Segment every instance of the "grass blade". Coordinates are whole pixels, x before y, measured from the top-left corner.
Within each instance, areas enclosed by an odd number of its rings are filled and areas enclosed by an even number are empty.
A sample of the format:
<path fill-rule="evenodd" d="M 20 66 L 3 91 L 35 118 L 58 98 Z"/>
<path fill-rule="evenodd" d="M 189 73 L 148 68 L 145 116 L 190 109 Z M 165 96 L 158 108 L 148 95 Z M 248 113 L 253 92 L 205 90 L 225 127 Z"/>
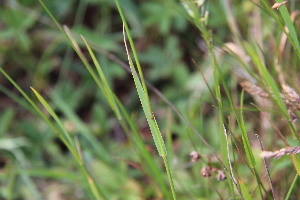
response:
<path fill-rule="evenodd" d="M 1 67 L 0 71 L 14 86 L 24 97 L 31 105 L 34 109 L 49 126 L 62 141 L 67 147 L 75 159 L 85 175 L 88 181 L 91 190 L 94 196 L 98 199 L 106 199 L 104 194 L 97 186 L 87 170 L 83 162 L 77 152 L 70 137 L 64 128 L 61 121 L 60 121 L 58 117 L 53 110 L 41 95 L 36 91 L 32 88 L 31 88 L 34 92 L 37 97 L 51 115 L 57 122 L 60 127 L 62 130 L 61 131 L 57 130 L 55 126 L 53 124 L 38 107 L 28 96 L 18 85 Z"/>
<path fill-rule="evenodd" d="M 165 157 L 167 154 L 166 150 L 161 133 L 160 132 L 156 121 L 152 114 L 152 116 L 150 116 L 150 114 L 151 112 L 148 105 L 149 105 L 147 100 L 145 99 L 147 98 L 145 94 L 144 90 L 136 72 L 130 57 L 129 56 L 129 60 L 132 71 L 132 73 L 137 90 L 143 109 L 150 128 L 156 147 L 160 156 Z"/>
<path fill-rule="evenodd" d="M 102 91 L 111 107 L 115 112 L 118 119 L 120 120 L 121 118 L 120 112 L 118 109 L 114 100 L 114 97 L 107 81 L 101 67 L 94 54 L 92 50 L 86 40 L 83 36 L 81 36 L 87 48 L 97 70 L 99 75 L 100 79 L 104 86 L 104 90 Z"/>
<path fill-rule="evenodd" d="M 290 34 L 293 41 L 291 41 L 294 45 L 295 46 L 298 53 L 298 57 L 300 57 L 300 47 L 298 37 L 294 26 L 291 20 L 290 15 L 287 9 L 286 5 L 284 5 L 280 7 L 279 10 L 289 31 L 289 35 Z M 277 3 L 281 3 L 283 1 L 281 0 L 276 0 Z"/>
<path fill-rule="evenodd" d="M 166 148 L 160 131 L 158 125 L 152 112 L 149 98 L 146 86 L 141 69 L 139 61 L 129 30 L 127 23 L 120 6 L 118 0 L 115 1 L 117 6 L 124 25 L 123 28 L 124 42 L 128 58 L 129 63 L 133 77 L 137 90 L 143 109 L 145 115 L 147 120 L 157 149 L 160 156 L 162 156 L 166 170 L 170 185 L 173 197 L 174 200 L 176 200 L 176 196 L 173 182 L 171 173 L 170 172 L 167 157 L 166 159 L 167 153 Z M 125 33 L 126 32 L 128 38 L 130 43 L 133 54 L 134 54 L 135 62 L 137 66 L 139 73 L 139 77 L 136 71 L 129 53 L 126 42 Z M 124 30 L 125 27 L 125 32 Z"/>
<path fill-rule="evenodd" d="M 239 183 L 240 185 L 241 191 L 245 200 L 252 200 L 252 199 L 248 191 L 246 186 L 245 185 L 242 180 L 239 179 Z"/>
<path fill-rule="evenodd" d="M 73 141 L 65 129 L 62 122 L 61 122 L 59 118 L 54 111 L 46 101 L 34 88 L 30 87 L 33 92 L 34 92 L 38 99 L 46 109 L 49 113 L 52 116 L 59 126 L 60 127 L 63 134 L 63 137 L 65 137 L 68 143 L 71 147 L 74 147 L 74 145 Z"/>
<path fill-rule="evenodd" d="M 285 200 L 289 200 L 293 190 L 296 184 L 297 180 L 299 176 L 299 174 L 296 174 L 291 185 L 285 198 Z"/>
<path fill-rule="evenodd" d="M 241 119 L 239 120 L 240 122 L 239 126 L 240 125 L 242 132 L 242 138 L 247 158 L 251 167 L 254 168 L 256 164 L 251 147 L 250 142 L 248 136 L 246 132 L 245 121 L 244 123 L 243 112 L 243 107 L 244 93 L 244 89 L 241 94 L 240 105 L 240 115 Z"/>
<path fill-rule="evenodd" d="M 270 74 L 267 69 L 263 63 L 260 59 L 256 51 L 255 47 L 252 46 L 248 44 L 245 44 L 245 48 L 252 59 L 258 70 L 262 78 L 265 82 L 267 86 L 267 87 L 271 89 L 271 96 L 274 96 L 274 100 L 281 112 L 281 113 L 286 119 L 289 125 L 292 132 L 299 142 L 300 140 L 300 139 L 294 127 L 291 123 L 289 119 L 290 118 L 288 114 L 287 110 L 283 101 L 280 95 L 279 89 L 278 88 L 273 78 Z"/>
<path fill-rule="evenodd" d="M 31 87 L 31 88 L 37 97 L 38 99 L 54 119 L 60 127 L 61 128 L 64 135 L 70 143 L 69 149 L 73 156 L 76 158 L 77 162 L 81 168 L 84 173 L 86 177 L 93 195 L 97 199 L 106 199 L 103 192 L 98 188 L 94 180 L 90 174 L 87 170 L 81 157 L 78 153 L 80 153 L 76 150 L 75 143 L 71 139 L 69 135 L 63 126 L 62 122 L 61 121 L 54 111 L 42 96 L 35 90 Z"/>
<path fill-rule="evenodd" d="M 62 112 L 67 118 L 71 120 L 82 136 L 84 138 L 91 144 L 91 146 L 94 150 L 95 154 L 97 154 L 101 160 L 102 160 L 106 163 L 112 163 L 112 159 L 108 152 L 105 150 L 103 146 L 98 143 L 96 138 L 93 135 L 89 129 L 74 112 L 70 107 L 67 102 L 63 99 L 54 91 L 52 93 L 52 99 L 55 104 Z"/>

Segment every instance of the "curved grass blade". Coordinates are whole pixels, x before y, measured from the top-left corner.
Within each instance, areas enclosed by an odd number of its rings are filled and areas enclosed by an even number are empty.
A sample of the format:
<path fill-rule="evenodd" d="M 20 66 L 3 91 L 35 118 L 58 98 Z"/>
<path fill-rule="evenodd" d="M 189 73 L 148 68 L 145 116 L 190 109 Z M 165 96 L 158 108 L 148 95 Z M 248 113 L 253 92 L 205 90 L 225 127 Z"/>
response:
<path fill-rule="evenodd" d="M 69 149 L 76 158 L 79 165 L 83 171 L 86 177 L 93 195 L 97 199 L 106 199 L 104 194 L 97 186 L 94 180 L 86 168 L 84 163 L 79 153 L 76 149 L 76 145 L 67 132 L 64 127 L 61 121 L 54 111 L 42 96 L 35 90 L 31 86 L 31 88 L 38 99 L 49 113 L 54 119 L 61 129 L 66 138 L 70 141 L 70 149 Z"/>
<path fill-rule="evenodd" d="M 121 118 L 120 112 L 117 107 L 111 90 L 100 65 L 95 56 L 92 50 L 84 37 L 81 34 L 81 37 L 83 40 L 87 48 L 96 68 L 99 75 L 100 79 L 104 86 L 104 91 L 102 91 L 105 95 L 106 93 L 106 98 L 111 107 L 115 112 L 118 119 L 120 120 Z"/>
<path fill-rule="evenodd" d="M 9 81 L 22 95 L 28 102 L 33 108 L 38 115 L 45 121 L 58 137 L 64 142 L 67 147 L 71 146 L 70 145 L 66 140 L 60 133 L 53 124 L 45 115 L 38 107 L 30 98 L 19 86 L 1 67 L 0 66 L 0 71 Z"/>
<path fill-rule="evenodd" d="M 56 129 L 54 125 L 38 107 L 28 96 L 19 86 L 0 66 L 0 71 L 14 86 L 23 96 L 31 105 L 34 109 L 40 116 L 49 126 L 60 139 L 67 147 L 77 162 L 83 172 L 87 178 L 90 188 L 93 194 L 96 199 L 107 199 L 102 191 L 98 188 L 93 179 L 90 175 L 85 166 L 74 146 L 72 141 L 68 135 L 68 134 L 64 129 L 60 131 Z M 52 113 L 53 115 L 53 112 L 56 116 L 55 118 L 59 120 L 59 119 L 53 110 L 43 98 L 40 94 L 39 94 L 32 88 L 32 89 L 37 96 L 39 100 L 42 99 L 41 103 L 43 103 L 48 106 L 51 110 L 50 114 Z M 66 139 L 67 136 L 70 139 Z M 66 136 L 62 134 L 67 134 Z M 60 124 L 62 125 L 61 121 Z M 65 132 L 60 132 L 63 131 Z"/>
<path fill-rule="evenodd" d="M 289 33 L 293 41 L 290 42 L 294 43 L 294 45 L 296 48 L 298 55 L 299 58 L 300 56 L 300 46 L 297 34 L 294 26 L 292 21 L 291 20 L 290 15 L 287 9 L 286 5 L 284 5 L 280 7 L 279 10 L 286 25 L 289 31 Z M 283 1 L 281 0 L 276 0 L 277 3 L 281 3 Z"/>

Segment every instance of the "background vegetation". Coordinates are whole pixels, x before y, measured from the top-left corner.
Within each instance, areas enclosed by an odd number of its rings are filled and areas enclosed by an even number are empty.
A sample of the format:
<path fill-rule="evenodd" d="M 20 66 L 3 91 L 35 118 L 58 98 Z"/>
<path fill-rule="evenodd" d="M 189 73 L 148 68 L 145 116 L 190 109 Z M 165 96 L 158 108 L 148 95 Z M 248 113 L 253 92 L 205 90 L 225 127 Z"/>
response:
<path fill-rule="evenodd" d="M 299 124 L 297 118 L 300 102 L 298 93 L 300 85 L 298 27 L 299 5 L 293 0 L 277 9 L 270 8 L 276 2 L 265 0 L 257 1 L 225 0 L 195 1 L 157 0 L 146 1 L 138 0 L 122 0 L 118 11 L 115 0 L 86 0 L 70 1 L 48 0 L 43 1 L 31 0 L 5 0 L 0 3 L 0 199 L 191 199 L 297 199 L 299 188 L 298 176 L 300 167 L 298 155 L 286 156 L 300 152 L 295 147 L 299 146 Z M 285 148 L 280 159 L 268 159 L 266 165 L 260 155 L 262 148 L 257 133 L 265 150 L 274 151 Z M 138 71 L 130 73 L 128 59 L 129 53 L 136 68 L 140 61 L 143 74 Z M 132 36 L 135 49 L 127 39 L 128 53 L 123 42 L 125 34 L 128 39 Z M 193 150 L 199 158 L 192 160 L 189 155 Z M 123 22 L 128 23 L 129 29 L 123 32 Z M 54 16 L 58 23 L 66 26 L 58 27 L 53 21 Z M 120 7 L 125 15 L 123 21 L 120 16 Z M 168 155 L 164 155 L 162 138 Z M 147 82 L 147 91 L 142 79 Z M 154 115 L 158 125 L 154 121 Z"/>

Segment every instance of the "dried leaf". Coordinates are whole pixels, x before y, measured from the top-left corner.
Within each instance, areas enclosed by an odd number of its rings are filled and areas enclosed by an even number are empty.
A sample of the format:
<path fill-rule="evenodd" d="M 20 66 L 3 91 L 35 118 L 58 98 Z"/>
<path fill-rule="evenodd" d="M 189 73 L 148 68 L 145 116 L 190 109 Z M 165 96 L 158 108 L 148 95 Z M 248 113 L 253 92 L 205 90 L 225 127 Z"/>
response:
<path fill-rule="evenodd" d="M 288 2 L 288 0 L 287 0 L 285 1 L 284 1 L 280 3 L 275 3 L 272 7 L 272 9 L 277 9 L 277 10 L 282 6 Z"/>

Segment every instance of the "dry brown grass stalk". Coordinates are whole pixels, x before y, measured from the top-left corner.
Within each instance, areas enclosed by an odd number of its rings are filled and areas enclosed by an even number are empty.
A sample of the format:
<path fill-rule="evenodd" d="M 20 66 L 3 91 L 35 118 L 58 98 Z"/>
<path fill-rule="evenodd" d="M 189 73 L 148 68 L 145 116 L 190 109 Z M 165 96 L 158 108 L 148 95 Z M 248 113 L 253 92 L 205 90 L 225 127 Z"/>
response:
<path fill-rule="evenodd" d="M 244 80 L 245 81 L 240 82 L 240 84 L 244 89 L 246 92 L 252 95 L 257 95 L 263 98 L 269 98 L 269 94 L 262 89 L 262 88 L 248 81 Z"/>
<path fill-rule="evenodd" d="M 297 117 L 294 112 L 300 110 L 300 95 L 292 88 L 286 84 L 284 84 L 282 85 L 283 93 L 281 93 L 281 97 L 287 108 L 289 115 L 291 118 L 290 120 L 293 122 L 297 121 Z M 270 94 L 260 87 L 246 80 L 242 81 L 241 80 L 240 84 L 246 92 L 254 96 L 259 96 L 263 98 L 270 99 Z"/>
<path fill-rule="evenodd" d="M 260 155 L 263 158 L 273 158 L 277 159 L 280 158 L 285 155 L 292 155 L 300 153 L 300 146 L 296 146 L 298 147 L 289 147 L 283 148 L 279 150 L 275 151 L 271 152 L 273 151 L 262 151 Z"/>

